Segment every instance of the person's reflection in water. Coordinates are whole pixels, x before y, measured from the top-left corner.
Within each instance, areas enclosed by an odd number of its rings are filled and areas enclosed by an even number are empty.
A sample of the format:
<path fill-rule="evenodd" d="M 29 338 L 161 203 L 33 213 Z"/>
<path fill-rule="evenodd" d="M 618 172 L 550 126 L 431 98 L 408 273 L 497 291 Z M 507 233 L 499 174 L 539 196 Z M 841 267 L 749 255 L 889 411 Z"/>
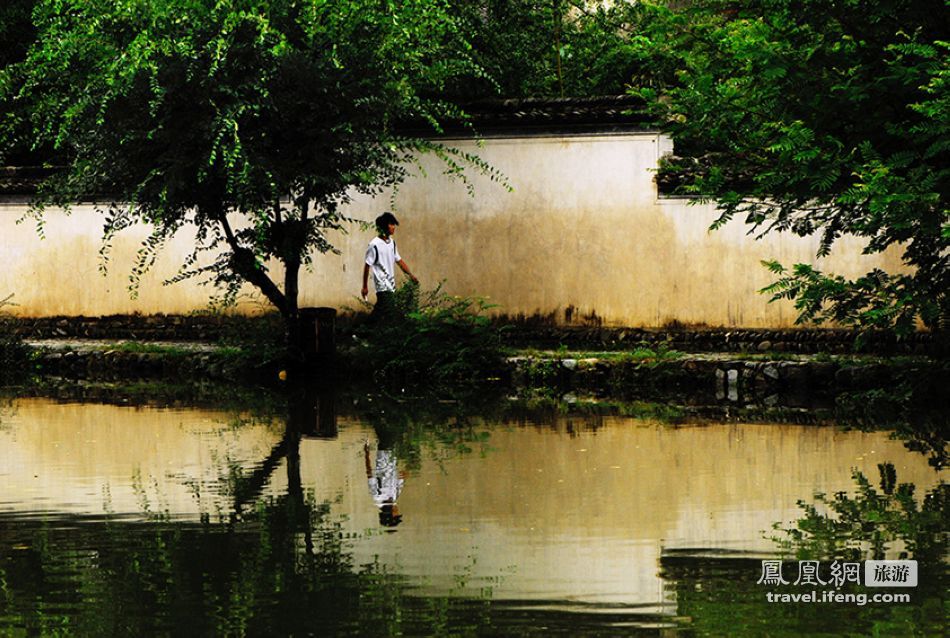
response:
<path fill-rule="evenodd" d="M 402 522 L 402 516 L 399 512 L 397 501 L 404 484 L 404 476 L 397 468 L 397 458 L 394 452 L 392 443 L 384 433 L 378 430 L 379 441 L 377 447 L 374 467 L 370 459 L 370 452 L 371 446 L 368 440 L 364 444 L 364 454 L 365 466 L 370 493 L 379 511 L 380 524 L 385 527 L 394 528 Z"/>

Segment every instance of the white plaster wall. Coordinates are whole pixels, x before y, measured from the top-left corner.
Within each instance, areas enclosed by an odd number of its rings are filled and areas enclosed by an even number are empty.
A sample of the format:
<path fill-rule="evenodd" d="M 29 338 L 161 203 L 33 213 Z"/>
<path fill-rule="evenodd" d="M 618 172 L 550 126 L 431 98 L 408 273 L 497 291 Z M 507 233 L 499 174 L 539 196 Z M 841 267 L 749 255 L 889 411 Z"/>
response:
<path fill-rule="evenodd" d="M 683 199 L 658 199 L 652 176 L 660 154 L 669 150 L 669 141 L 655 133 L 488 138 L 480 148 L 472 140 L 451 140 L 448 144 L 479 155 L 506 176 L 512 192 L 487 177 L 470 172 L 474 196 L 458 181 L 447 178 L 435 157 L 422 158 L 426 174 L 407 181 L 393 198 L 391 192 L 374 199 L 359 196 L 345 212 L 367 222 L 391 207 L 402 222 L 396 236 L 400 252 L 426 287 L 444 280 L 450 293 L 486 296 L 506 314 L 562 313 L 571 305 L 578 315 L 594 313 L 610 324 L 657 327 L 671 321 L 715 326 L 780 327 L 793 325 L 795 314 L 789 304 L 770 304 L 757 291 L 772 280 L 759 261 L 774 258 L 786 264 L 805 262 L 845 275 L 858 275 L 877 265 L 891 271 L 900 267 L 899 254 L 862 257 L 860 242 L 842 240 L 829 258 L 816 261 L 817 239 L 775 234 L 755 242 L 739 220 L 716 232 L 706 230 L 717 215 L 711 206 L 693 206 Z M 0 203 L 0 298 L 14 292 L 15 313 L 24 316 L 186 312 L 205 308 L 210 290 L 192 283 L 161 286 L 188 252 L 192 237 L 184 232 L 168 245 L 152 273 L 143 280 L 138 299 L 130 299 L 127 289 L 129 268 L 147 229 L 127 230 L 115 243 L 111 268 L 104 278 L 98 271 L 101 220 L 90 206 L 78 206 L 70 216 L 48 213 L 45 239 L 40 240 L 31 224 L 15 224 L 26 208 L 22 202 Z M 337 238 L 342 255 L 317 255 L 313 271 L 302 274 L 301 305 L 355 306 L 361 283 L 362 255 L 372 233 L 355 227 Z M 250 313 L 267 306 L 250 290 L 239 310 Z"/>

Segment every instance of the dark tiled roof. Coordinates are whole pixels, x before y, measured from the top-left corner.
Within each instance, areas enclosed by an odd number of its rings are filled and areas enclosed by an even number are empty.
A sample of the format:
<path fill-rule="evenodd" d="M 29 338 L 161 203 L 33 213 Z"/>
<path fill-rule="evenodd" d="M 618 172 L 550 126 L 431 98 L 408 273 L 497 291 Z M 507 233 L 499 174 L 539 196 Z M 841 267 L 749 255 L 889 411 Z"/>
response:
<path fill-rule="evenodd" d="M 649 122 L 643 110 L 644 102 L 632 96 L 601 96 L 582 98 L 537 98 L 488 100 L 470 103 L 464 107 L 476 131 L 487 134 L 499 130 L 551 131 L 556 132 L 593 129 L 614 130 L 625 128 L 645 128 Z"/>
<path fill-rule="evenodd" d="M 52 173 L 51 169 L 39 167 L 23 166 L 21 167 L 0 167 L 0 195 L 14 196 L 21 195 L 32 195 L 35 191 L 38 182 Z"/>

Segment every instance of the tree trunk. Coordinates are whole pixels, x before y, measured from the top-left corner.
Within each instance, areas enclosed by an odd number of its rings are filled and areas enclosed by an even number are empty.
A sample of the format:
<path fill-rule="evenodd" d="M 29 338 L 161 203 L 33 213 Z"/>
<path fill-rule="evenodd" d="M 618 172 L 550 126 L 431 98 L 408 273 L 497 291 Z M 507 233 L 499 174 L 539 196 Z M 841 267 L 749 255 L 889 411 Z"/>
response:
<path fill-rule="evenodd" d="M 298 255 L 284 257 L 285 271 L 284 294 L 287 310 L 285 317 L 287 324 L 287 356 L 289 361 L 296 362 L 303 362 L 305 358 L 305 351 L 304 334 L 306 327 L 300 315 L 298 305 L 300 257 Z"/>

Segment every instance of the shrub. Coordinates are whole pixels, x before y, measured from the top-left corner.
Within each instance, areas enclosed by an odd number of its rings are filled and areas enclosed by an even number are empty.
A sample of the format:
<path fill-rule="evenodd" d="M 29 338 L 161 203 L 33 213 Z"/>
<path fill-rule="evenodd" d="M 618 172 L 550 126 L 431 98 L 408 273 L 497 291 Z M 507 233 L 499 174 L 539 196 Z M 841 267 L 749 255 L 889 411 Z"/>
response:
<path fill-rule="evenodd" d="M 354 354 L 359 369 L 372 369 L 374 382 L 386 385 L 411 383 L 428 384 L 485 382 L 496 379 L 502 367 L 503 360 L 500 330 L 494 326 L 486 313 L 492 306 L 482 298 L 450 296 L 442 290 L 442 282 L 432 291 L 421 291 L 416 283 L 408 282 L 395 291 L 395 311 L 387 317 L 372 320 L 355 332 L 360 342 Z"/>
<path fill-rule="evenodd" d="M 34 355 L 33 349 L 24 342 L 13 330 L 12 318 L 2 311 L 4 307 L 14 305 L 10 301 L 12 294 L 0 300 L 0 382 L 7 382 L 21 379 L 31 368 Z"/>

